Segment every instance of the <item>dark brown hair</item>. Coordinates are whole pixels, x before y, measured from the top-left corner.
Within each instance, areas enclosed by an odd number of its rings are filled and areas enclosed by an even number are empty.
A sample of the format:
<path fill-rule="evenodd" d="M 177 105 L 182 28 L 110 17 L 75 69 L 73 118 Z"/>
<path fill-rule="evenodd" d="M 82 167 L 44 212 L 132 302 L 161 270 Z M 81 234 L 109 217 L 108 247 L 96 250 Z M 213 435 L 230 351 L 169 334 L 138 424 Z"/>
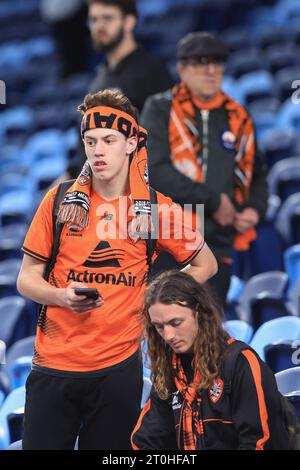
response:
<path fill-rule="evenodd" d="M 125 96 L 120 90 L 116 89 L 105 89 L 93 94 L 89 94 L 85 96 L 83 103 L 78 106 L 78 111 L 83 114 L 89 109 L 93 107 L 100 106 L 105 106 L 114 108 L 125 112 L 134 118 L 138 122 L 139 116 L 138 111 L 132 104 L 128 97 Z"/>
<path fill-rule="evenodd" d="M 151 363 L 153 384 L 159 396 L 163 399 L 167 399 L 173 382 L 171 366 L 172 349 L 163 339 L 152 324 L 149 315 L 149 308 L 156 303 L 161 303 L 166 305 L 177 304 L 191 309 L 197 317 L 198 323 L 198 330 L 194 344 L 194 351 L 198 358 L 196 364 L 194 356 L 194 368 L 200 372 L 201 382 L 194 385 L 197 390 L 210 386 L 219 374 L 220 368 L 227 345 L 228 334 L 224 330 L 222 324 L 222 313 L 213 298 L 208 287 L 200 284 L 191 276 L 181 271 L 168 271 L 159 275 L 150 282 L 146 292 L 143 314 L 148 345 L 148 353 Z"/>
<path fill-rule="evenodd" d="M 115 6 L 119 8 L 122 12 L 124 15 L 131 14 L 138 18 L 138 14 L 137 10 L 136 1 L 134 0 L 86 0 L 86 3 L 88 7 L 89 7 L 94 4 L 101 4 L 109 6 Z"/>

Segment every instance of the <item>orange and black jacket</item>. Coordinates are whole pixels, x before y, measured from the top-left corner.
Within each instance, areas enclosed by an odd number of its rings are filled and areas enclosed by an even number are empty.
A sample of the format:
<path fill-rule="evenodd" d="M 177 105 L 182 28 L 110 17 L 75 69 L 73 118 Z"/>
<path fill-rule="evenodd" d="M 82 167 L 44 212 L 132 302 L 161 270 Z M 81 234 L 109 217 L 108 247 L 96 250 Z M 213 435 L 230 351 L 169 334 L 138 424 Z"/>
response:
<path fill-rule="evenodd" d="M 256 139 L 253 143 L 255 157 L 249 198 L 244 207 L 237 206 L 234 194 L 234 172 L 236 151 L 224 143 L 223 136 L 230 129 L 228 111 L 226 107 L 226 101 L 223 105 L 209 111 L 207 140 L 203 138 L 204 130 L 204 122 L 200 110 L 195 107 L 196 128 L 199 136 L 199 140 L 202 150 L 206 140 L 207 152 L 207 174 L 205 183 L 196 183 L 175 168 L 170 158 L 171 150 L 169 142 L 169 124 L 172 101 L 172 94 L 170 90 L 163 93 L 157 94 L 148 98 L 144 106 L 141 117 L 141 123 L 149 132 L 147 142 L 149 175 L 151 186 L 170 197 L 177 203 L 181 205 L 188 204 L 205 204 L 204 234 L 206 241 L 216 257 L 231 257 L 231 249 L 236 232 L 233 226 L 222 226 L 215 221 L 212 215 L 220 207 L 220 193 L 226 193 L 239 211 L 248 206 L 256 209 L 261 221 L 264 217 L 267 209 L 268 191 L 266 176 L 267 172 L 263 157 L 257 146 Z M 242 107 L 228 96 L 231 109 L 236 107 L 237 119 L 241 119 L 238 112 Z M 243 121 L 241 121 L 241 133 L 243 130 Z"/>
<path fill-rule="evenodd" d="M 220 376 L 214 386 L 201 392 L 201 401 L 199 413 L 200 424 L 198 428 L 202 430 L 197 441 L 197 450 L 272 450 L 283 449 L 287 450 L 291 448 L 288 434 L 282 419 L 282 411 L 280 397 L 272 371 L 268 367 L 249 346 L 239 341 L 235 342 L 227 348 L 232 351 L 239 349 L 235 357 L 226 353 Z M 152 388 L 149 400 L 143 410 L 131 438 L 132 447 L 136 450 L 166 450 L 183 449 L 182 439 L 181 412 L 183 398 L 180 392 L 175 388 L 167 400 L 161 400 Z"/>

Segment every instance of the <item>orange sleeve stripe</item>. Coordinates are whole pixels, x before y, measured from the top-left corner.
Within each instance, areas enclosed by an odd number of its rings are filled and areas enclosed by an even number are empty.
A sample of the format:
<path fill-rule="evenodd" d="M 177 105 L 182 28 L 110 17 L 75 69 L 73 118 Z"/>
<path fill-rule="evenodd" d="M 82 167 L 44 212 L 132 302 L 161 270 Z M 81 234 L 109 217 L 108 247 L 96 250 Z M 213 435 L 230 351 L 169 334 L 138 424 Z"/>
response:
<path fill-rule="evenodd" d="M 133 437 L 134 435 L 138 430 L 141 426 L 142 421 L 147 412 L 150 410 L 151 406 L 151 399 L 149 399 L 146 404 L 141 413 L 137 423 L 131 435 L 131 443 L 133 450 L 141 450 L 134 444 L 133 440 Z"/>
<path fill-rule="evenodd" d="M 262 387 L 261 378 L 261 369 L 258 360 L 252 351 L 248 350 L 245 350 L 241 352 L 245 356 L 249 363 L 253 376 L 257 393 L 259 408 L 260 417 L 263 434 L 262 438 L 257 441 L 256 446 L 256 450 L 264 450 L 264 444 L 268 441 L 270 437 L 270 433 L 268 423 L 268 414 L 264 396 L 264 392 Z"/>

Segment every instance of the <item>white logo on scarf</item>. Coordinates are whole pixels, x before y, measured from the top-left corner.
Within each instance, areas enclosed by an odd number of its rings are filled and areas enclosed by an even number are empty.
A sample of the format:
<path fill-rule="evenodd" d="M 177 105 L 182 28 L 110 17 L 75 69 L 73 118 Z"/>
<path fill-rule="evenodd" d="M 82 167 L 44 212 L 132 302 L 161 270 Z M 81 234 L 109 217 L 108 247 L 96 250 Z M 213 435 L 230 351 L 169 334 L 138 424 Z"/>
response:
<path fill-rule="evenodd" d="M 179 391 L 178 391 L 173 394 L 172 404 L 172 408 L 173 410 L 180 409 L 182 405 L 183 404 L 179 403 Z"/>

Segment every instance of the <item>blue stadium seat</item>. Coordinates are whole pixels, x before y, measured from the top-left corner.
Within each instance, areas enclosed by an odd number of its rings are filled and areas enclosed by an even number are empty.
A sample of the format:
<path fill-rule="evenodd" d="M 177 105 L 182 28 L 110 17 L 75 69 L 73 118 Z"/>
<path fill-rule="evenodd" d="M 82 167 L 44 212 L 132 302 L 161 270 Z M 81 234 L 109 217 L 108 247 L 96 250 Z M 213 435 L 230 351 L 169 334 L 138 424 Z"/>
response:
<path fill-rule="evenodd" d="M 291 99 L 292 91 L 292 83 L 290 83 L 290 95 L 288 99 L 282 104 L 278 118 L 277 125 L 283 128 L 295 128 L 299 134 L 300 128 L 300 107 Z M 299 88 L 299 85 L 296 87 Z"/>
<path fill-rule="evenodd" d="M 151 390 L 152 384 L 151 380 L 147 377 L 144 377 L 143 380 L 143 389 L 141 403 L 141 408 L 144 408 L 149 397 Z"/>
<path fill-rule="evenodd" d="M 300 278 L 293 287 L 288 292 L 286 304 L 288 309 L 293 315 L 298 316 L 300 317 Z"/>
<path fill-rule="evenodd" d="M 241 95 L 242 103 L 247 105 L 253 101 L 264 98 L 276 96 L 276 85 L 272 76 L 268 71 L 263 70 L 249 73 L 242 76 L 237 82 L 237 87 L 239 88 Z"/>
<path fill-rule="evenodd" d="M 143 340 L 141 344 L 142 357 L 143 363 L 143 376 L 149 378 L 150 378 L 151 374 L 151 366 L 149 357 L 147 354 L 147 341 L 145 340 Z"/>
<path fill-rule="evenodd" d="M 34 346 L 35 336 L 31 336 L 29 337 L 23 338 L 14 343 L 9 349 L 7 353 L 7 364 L 13 363 L 15 360 L 23 356 L 31 356 L 32 358 L 34 351 Z"/>
<path fill-rule="evenodd" d="M 252 326 L 245 322 L 240 320 L 228 320 L 230 321 L 225 321 L 223 325 L 225 330 L 229 333 L 231 337 L 238 340 L 243 341 L 246 343 L 250 343 L 251 339 L 253 335 L 253 330 Z"/>
<path fill-rule="evenodd" d="M 45 160 L 41 161 L 38 165 L 33 166 L 30 172 L 30 177 L 36 186 L 38 190 L 42 190 L 48 188 L 54 180 L 61 176 L 61 175 L 65 173 L 66 167 L 66 157 L 55 156 L 50 160 Z"/>
<path fill-rule="evenodd" d="M 288 157 L 291 157 L 296 154 L 297 150 L 298 140 L 298 135 L 295 129 L 291 128 L 283 129 L 276 127 L 276 128 L 268 130 L 264 133 L 259 143 L 265 155 L 266 162 L 269 168 L 270 168 L 277 162 Z"/>
<path fill-rule="evenodd" d="M 284 253 L 284 261 L 286 272 L 288 273 L 289 277 L 289 290 L 292 290 L 300 278 L 300 244 L 297 244 L 287 249 Z"/>
<path fill-rule="evenodd" d="M 264 350 L 266 363 L 267 363 L 274 373 L 288 369 L 295 366 L 295 359 L 298 360 L 297 351 L 299 352 L 300 340 L 278 340 L 268 345 L 265 346 Z"/>
<path fill-rule="evenodd" d="M 5 395 L 3 391 L 1 389 L 0 391 L 0 410 L 2 405 L 2 404 L 5 398 Z"/>
<path fill-rule="evenodd" d="M 32 358 L 34 351 L 34 336 L 30 336 L 19 340 L 14 343 L 8 350 L 6 357 L 6 364 L 3 365 L 3 371 L 8 377 L 11 390 L 25 384 L 28 375 L 31 369 Z"/>
<path fill-rule="evenodd" d="M 2 430 L 2 434 L 4 438 L 5 448 L 7 448 L 11 442 L 21 438 L 21 435 L 12 437 L 8 419 L 11 414 L 19 415 L 21 420 L 24 413 L 25 397 L 25 387 L 23 386 L 12 391 L 6 398 L 0 410 L 0 429 Z"/>
<path fill-rule="evenodd" d="M 32 217 L 33 203 L 33 196 L 32 192 L 24 189 L 20 189 L 18 190 L 9 192 L 8 194 L 5 194 L 0 197 L 0 216 L 2 225 L 6 225 L 10 223 L 28 223 L 28 220 Z"/>
<path fill-rule="evenodd" d="M 28 141 L 24 150 L 24 153 L 28 153 L 29 158 L 30 156 L 30 161 L 36 162 L 44 159 L 50 161 L 55 157 L 63 157 L 65 150 L 64 145 L 63 136 L 62 132 L 57 129 L 47 129 L 34 134 Z"/>
<path fill-rule="evenodd" d="M 285 298 L 274 298 L 272 294 L 267 292 L 256 295 L 251 301 L 251 314 L 250 321 L 255 331 L 264 323 L 277 318 L 286 316 L 290 314 L 286 304 Z"/>
<path fill-rule="evenodd" d="M 297 49 L 295 45 L 291 43 L 286 43 L 282 44 L 279 44 L 268 47 L 264 52 L 264 58 L 272 74 L 276 74 L 278 71 L 283 69 L 287 67 L 291 67 L 299 64 L 299 61 Z"/>
<path fill-rule="evenodd" d="M 277 384 L 279 391 L 289 399 L 294 406 L 299 420 L 300 418 L 300 367 L 295 367 L 277 373 L 275 376 Z"/>
<path fill-rule="evenodd" d="M 286 200 L 290 196 L 295 193 L 300 192 L 300 165 L 299 163 L 300 157 L 291 157 L 280 161 L 275 164 L 269 172 L 268 179 L 270 194 L 278 195 L 282 202 Z"/>
<path fill-rule="evenodd" d="M 24 335 L 23 313 L 26 303 L 25 299 L 21 297 L 15 296 L 6 297 L 0 298 L 0 339 L 6 343 L 6 348 L 10 347 L 13 342 L 19 339 Z"/>
<path fill-rule="evenodd" d="M 286 246 L 294 245 L 298 243 L 300 239 L 300 192 L 292 195 L 286 199 L 279 210 L 275 223 L 276 228 L 281 235 L 284 241 Z"/>
<path fill-rule="evenodd" d="M 14 258 L 12 259 L 7 259 L 0 262 L 0 298 L 6 297 L 17 294 L 16 282 L 21 263 L 21 258 Z"/>
<path fill-rule="evenodd" d="M 262 56 L 258 48 L 251 47 L 249 48 L 240 50 L 232 54 L 229 58 L 228 62 L 226 66 L 226 73 L 233 77 L 237 80 L 241 77 L 249 73 L 259 72 L 263 70 L 268 70 L 268 65 Z"/>
<path fill-rule="evenodd" d="M 257 297 L 264 298 L 280 299 L 284 298 L 288 284 L 288 276 L 285 272 L 277 271 L 272 271 L 270 272 L 262 273 L 255 276 L 248 280 L 242 293 L 239 299 L 239 305 L 237 306 L 237 310 L 239 318 L 251 324 L 252 315 L 251 306 L 252 299 L 257 299 Z"/>
<path fill-rule="evenodd" d="M 283 270 L 283 254 L 284 246 L 282 238 L 280 234 L 272 221 L 265 220 L 256 227 L 257 238 L 251 243 L 249 254 L 252 276 L 258 274 L 268 271 L 279 271 Z"/>
<path fill-rule="evenodd" d="M 278 25 L 281 25 L 286 28 L 291 27 L 293 23 L 299 23 L 300 17 L 300 5 L 298 0 L 280 0 L 273 10 L 274 19 Z"/>
<path fill-rule="evenodd" d="M 17 359 L 12 363 L 8 366 L 10 381 L 10 389 L 12 390 L 21 386 L 25 385 L 28 376 L 31 371 L 32 367 L 32 356 L 22 356 Z"/>
<path fill-rule="evenodd" d="M 266 345 L 270 344 L 275 341 L 280 340 L 300 340 L 300 319 L 296 317 L 292 316 L 286 316 L 269 321 L 260 326 L 260 327 L 256 332 L 253 337 L 250 345 L 259 355 L 261 359 L 265 361 L 264 349 Z"/>
<path fill-rule="evenodd" d="M 227 302 L 231 302 L 238 301 L 239 298 L 244 288 L 245 284 L 245 282 L 236 276 L 232 275 L 230 280 L 230 284 L 229 289 L 227 295 Z"/>

